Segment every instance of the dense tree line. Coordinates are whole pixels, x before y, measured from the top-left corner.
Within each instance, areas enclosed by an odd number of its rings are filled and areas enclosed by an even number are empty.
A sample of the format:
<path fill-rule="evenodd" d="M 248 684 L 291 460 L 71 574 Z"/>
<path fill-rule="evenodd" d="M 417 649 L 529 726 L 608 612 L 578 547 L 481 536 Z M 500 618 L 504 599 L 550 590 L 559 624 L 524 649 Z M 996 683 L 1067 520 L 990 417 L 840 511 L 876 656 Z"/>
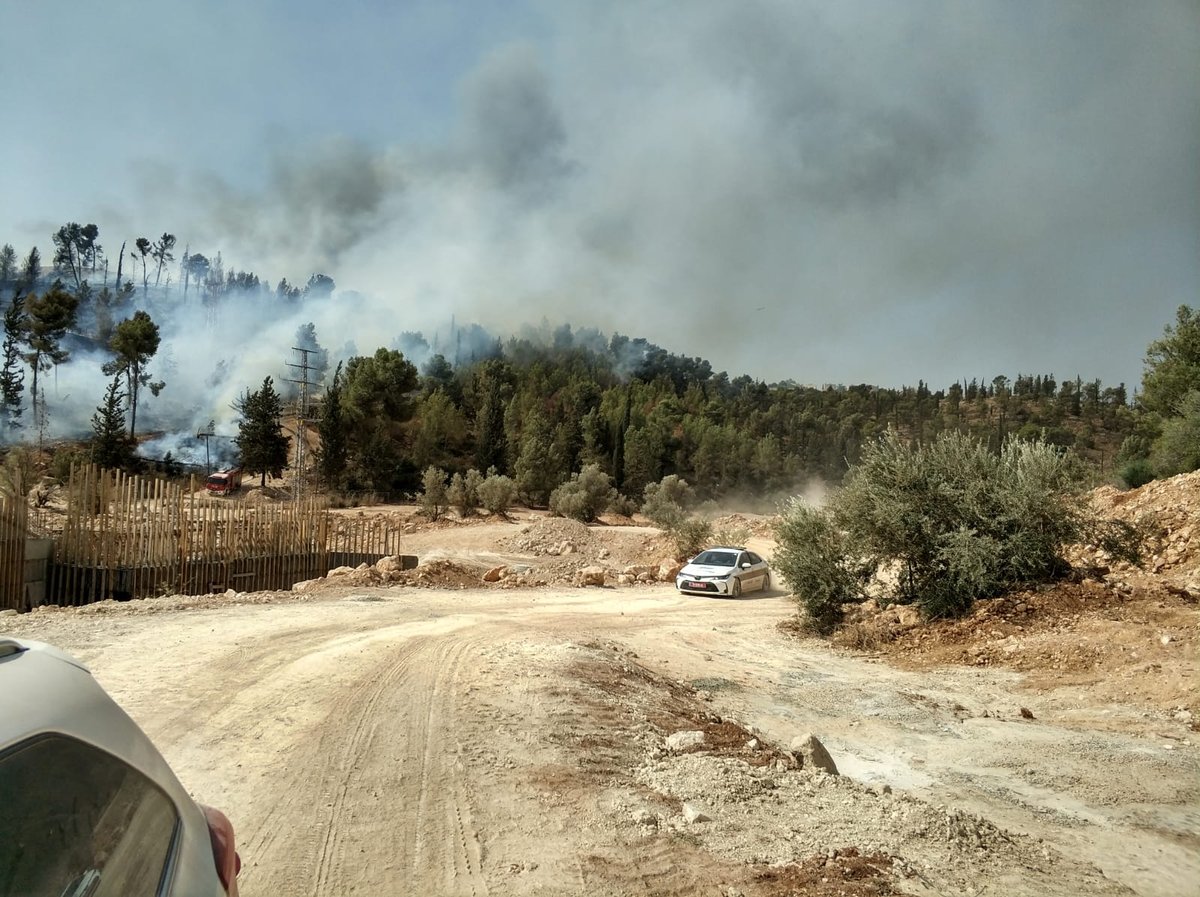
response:
<path fill-rule="evenodd" d="M 686 480 L 701 499 L 732 493 L 784 494 L 811 477 L 837 482 L 868 446 L 891 429 L 920 445 L 948 432 L 975 436 L 997 454 L 1010 438 L 1040 438 L 1061 449 L 1069 448 L 1131 482 L 1200 465 L 1192 437 L 1200 408 L 1197 315 L 1185 308 L 1162 340 L 1149 347 L 1143 397 L 1133 402 L 1125 386 L 1043 373 L 968 379 L 937 389 L 922 381 L 912 386 L 770 384 L 713 370 L 706 360 L 673 354 L 645 339 L 545 323 L 503 340 L 474 325 L 452 325 L 449 340 L 406 330 L 372 353 L 345 358 L 334 368 L 311 323 L 301 327 L 293 344 L 307 350 L 314 379 L 323 379 L 315 412 L 320 439 L 315 476 L 328 489 L 396 496 L 420 490 L 423 472 L 431 467 L 464 477 L 471 469 L 509 478 L 524 500 L 544 506 L 558 488 L 592 466 L 621 494 L 640 502 L 646 487 L 672 475 Z M 315 272 L 302 287 L 226 267 L 220 253 L 194 252 L 171 234 L 123 240 L 113 274 L 96 225 L 68 223 L 52 235 L 55 251 L 48 270 L 35 246 L 23 259 L 9 244 L 0 248 L 0 441 L 32 439 L 46 413 L 39 377 L 67 359 L 66 333 L 85 334 L 111 354 L 101 373 L 123 377 L 122 389 L 98 397 L 106 421 L 118 405 L 125 415 L 127 437 L 134 438 L 145 389 L 153 396 L 166 385 L 148 372 L 160 344 L 157 320 L 167 320 L 179 302 L 256 302 L 290 313 L 301 302 L 327 302 L 336 286 L 329 276 Z M 285 382 L 280 386 L 278 419 L 299 394 Z"/>
<path fill-rule="evenodd" d="M 1134 429 L 1138 414 L 1129 404 L 1125 388 L 1040 375 L 952 384 L 949 389 L 933 391 L 925 384 L 893 389 L 865 385 L 810 387 L 787 383 L 773 385 L 716 372 L 704 360 L 674 355 L 646 341 L 617 334 L 607 339 L 590 330 L 575 334 L 567 326 L 539 336 L 516 337 L 492 346 L 486 356 L 455 367 L 437 353 L 416 373 L 397 350 L 381 350 L 373 357 L 350 360 L 327 394 L 322 476 L 331 488 L 392 494 L 421 489 L 421 472 L 434 467 L 448 474 L 493 470 L 511 477 L 524 501 L 546 506 L 552 493 L 590 465 L 607 476 L 621 493 L 640 502 L 645 487 L 672 475 L 685 479 L 703 499 L 733 492 L 768 494 L 787 492 L 812 476 L 838 482 L 866 445 L 892 428 L 919 443 L 948 431 L 974 435 L 998 452 L 1009 437 L 1041 438 L 1111 465 L 1123 440 Z"/>

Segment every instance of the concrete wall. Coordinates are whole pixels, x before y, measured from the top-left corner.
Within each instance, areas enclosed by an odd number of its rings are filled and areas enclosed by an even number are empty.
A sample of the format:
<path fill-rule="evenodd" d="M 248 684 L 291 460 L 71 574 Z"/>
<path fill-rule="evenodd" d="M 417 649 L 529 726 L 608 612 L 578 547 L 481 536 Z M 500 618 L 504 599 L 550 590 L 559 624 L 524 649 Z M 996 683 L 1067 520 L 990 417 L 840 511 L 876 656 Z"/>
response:
<path fill-rule="evenodd" d="M 49 566 L 53 551 L 54 541 L 50 539 L 27 539 L 25 549 L 24 575 L 25 589 L 25 608 L 32 608 L 45 603 L 49 576 Z"/>

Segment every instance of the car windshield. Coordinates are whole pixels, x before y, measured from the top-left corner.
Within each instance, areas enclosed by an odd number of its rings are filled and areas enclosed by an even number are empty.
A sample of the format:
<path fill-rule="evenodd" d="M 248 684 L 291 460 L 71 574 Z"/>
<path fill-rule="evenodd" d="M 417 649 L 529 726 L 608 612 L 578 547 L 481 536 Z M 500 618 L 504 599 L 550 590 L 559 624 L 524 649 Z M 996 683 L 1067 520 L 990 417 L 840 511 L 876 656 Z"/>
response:
<path fill-rule="evenodd" d="M 705 551 L 694 558 L 693 563 L 701 565 L 731 567 L 736 565 L 736 553 L 725 551 Z"/>

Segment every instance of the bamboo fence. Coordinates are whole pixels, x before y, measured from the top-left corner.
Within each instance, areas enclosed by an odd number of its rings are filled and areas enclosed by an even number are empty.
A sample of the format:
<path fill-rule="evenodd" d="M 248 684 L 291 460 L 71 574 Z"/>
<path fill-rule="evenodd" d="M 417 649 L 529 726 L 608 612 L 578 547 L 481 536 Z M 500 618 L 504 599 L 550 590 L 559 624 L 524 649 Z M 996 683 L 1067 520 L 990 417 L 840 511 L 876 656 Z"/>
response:
<path fill-rule="evenodd" d="M 148 597 L 166 593 L 196 594 L 233 589 L 240 591 L 290 588 L 293 583 L 325 574 L 333 565 L 366 563 L 397 552 L 400 536 L 384 521 L 373 518 L 348 518 L 333 526 L 326 502 L 314 497 L 291 503 L 256 505 L 236 498 L 209 496 L 193 476 L 188 486 L 85 466 L 73 469 L 68 486 L 68 512 L 61 537 L 57 541 L 48 599 L 59 604 L 83 604 L 106 598 Z"/>
<path fill-rule="evenodd" d="M 22 499 L 0 495 L 0 609 L 22 609 L 24 604 L 25 548 L 28 529 L 28 512 L 26 502 Z"/>

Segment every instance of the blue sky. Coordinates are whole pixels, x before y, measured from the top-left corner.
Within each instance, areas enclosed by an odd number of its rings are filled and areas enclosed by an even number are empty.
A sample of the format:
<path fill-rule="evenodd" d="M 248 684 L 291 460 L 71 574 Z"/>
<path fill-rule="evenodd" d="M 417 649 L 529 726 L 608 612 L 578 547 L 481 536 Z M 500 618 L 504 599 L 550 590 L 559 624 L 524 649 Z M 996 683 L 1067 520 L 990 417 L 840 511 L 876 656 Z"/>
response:
<path fill-rule="evenodd" d="M 222 253 L 227 265 L 301 282 L 318 269 L 360 295 L 357 313 L 321 322 L 323 343 L 368 349 L 402 330 L 436 327 L 451 315 L 503 331 L 547 319 L 641 336 L 734 373 L 811 383 L 947 384 L 958 378 L 1040 373 L 1138 383 L 1145 346 L 1172 320 L 1176 306 L 1200 301 L 1200 6 L 1193 2 L 802 2 L 798 0 L 656 0 L 644 2 L 256 2 L 55 4 L 0 0 L 0 84 L 4 84 L 5 135 L 0 144 L 0 238 L 23 255 L 65 221 L 96 222 L 112 255 L 123 240 L 170 231 L 197 252 Z"/>

